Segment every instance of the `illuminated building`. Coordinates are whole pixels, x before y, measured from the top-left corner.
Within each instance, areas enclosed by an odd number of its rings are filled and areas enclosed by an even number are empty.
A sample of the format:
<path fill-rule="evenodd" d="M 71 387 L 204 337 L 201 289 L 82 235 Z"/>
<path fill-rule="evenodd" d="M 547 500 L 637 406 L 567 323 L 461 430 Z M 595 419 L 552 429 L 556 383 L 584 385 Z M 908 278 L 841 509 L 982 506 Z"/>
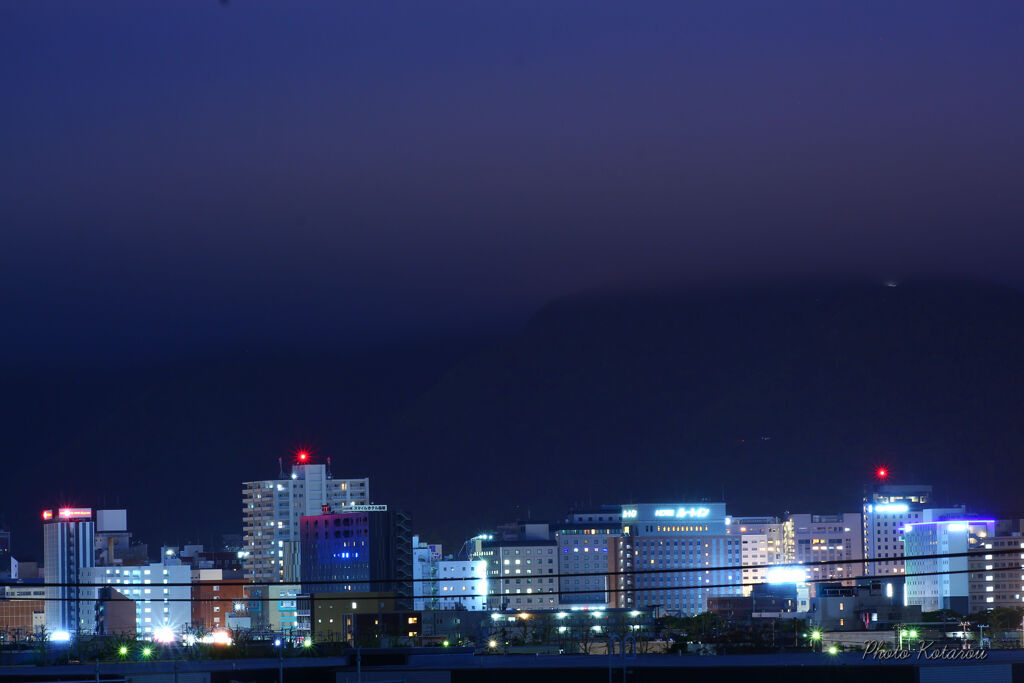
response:
<path fill-rule="evenodd" d="M 247 613 L 250 618 L 251 628 L 256 631 L 266 631 L 290 635 L 297 633 L 299 626 L 297 617 L 300 588 L 299 584 L 272 584 L 270 585 L 246 585 L 244 589 L 247 600 Z"/>
<path fill-rule="evenodd" d="M 113 565 L 123 563 L 127 558 L 131 550 L 131 539 L 132 535 L 127 529 L 126 510 L 97 510 L 96 515 L 95 548 L 96 552 L 96 565 Z"/>
<path fill-rule="evenodd" d="M 411 518 L 407 513 L 388 510 L 386 505 L 347 506 L 354 511 L 305 516 L 301 518 L 302 593 L 307 596 L 321 593 L 366 592 L 394 594 L 399 609 L 411 609 L 413 600 L 413 575 Z"/>
<path fill-rule="evenodd" d="M 743 567 L 741 574 L 742 592 L 745 597 L 751 595 L 754 584 L 766 582 L 768 568 L 763 565 L 779 565 L 787 563 L 785 552 L 785 538 L 786 524 L 781 522 L 778 518 L 769 516 L 759 517 L 732 517 L 726 528 L 728 534 L 739 537 L 741 541 L 741 563 Z"/>
<path fill-rule="evenodd" d="M 246 584 L 240 579 L 225 579 L 223 569 L 194 569 L 190 567 L 192 584 L 191 591 L 191 625 L 210 631 L 228 627 L 228 613 L 244 613 L 247 606 L 244 589 Z"/>
<path fill-rule="evenodd" d="M 983 550 L 996 550 L 994 554 L 982 554 L 968 558 L 969 576 L 969 606 L 971 613 L 999 608 L 1019 609 L 1024 606 L 1024 558 L 1024 520 L 1001 520 L 996 523 L 994 535 L 978 540 Z M 1005 552 L 1013 550 L 1018 552 Z"/>
<path fill-rule="evenodd" d="M 864 575 L 902 574 L 904 570 L 903 563 L 899 560 L 903 555 L 902 530 L 905 525 L 921 521 L 923 511 L 932 499 L 932 487 L 927 485 L 897 485 L 884 483 L 875 483 L 865 488 L 862 513 L 863 558 L 884 558 L 877 562 L 864 562 Z M 877 477 L 882 482 L 888 477 L 888 472 L 881 474 L 881 467 Z"/>
<path fill-rule="evenodd" d="M 559 605 L 559 590 L 558 565 L 555 558 L 558 546 L 556 542 L 547 538 L 524 538 L 512 540 L 499 538 L 482 542 L 482 551 L 487 560 L 487 574 L 489 581 L 490 607 L 503 610 L 523 610 L 557 609 Z"/>
<path fill-rule="evenodd" d="M 43 511 L 44 529 L 44 566 L 46 587 L 46 629 L 52 633 L 92 632 L 96 623 L 92 603 L 80 600 L 84 596 L 80 587 L 54 584 L 73 584 L 86 582 L 83 575 L 84 571 L 94 566 L 94 539 L 95 529 L 91 508 L 61 508 L 55 512 L 51 510 Z"/>
<path fill-rule="evenodd" d="M 609 541 L 620 536 L 622 532 L 621 507 L 606 507 L 595 510 L 573 512 L 567 521 L 552 526 L 557 549 L 560 592 L 558 601 L 562 606 L 585 605 L 606 605 L 609 597 Z"/>
<path fill-rule="evenodd" d="M 243 484 L 243 527 L 245 578 L 255 582 L 278 582 L 295 583 L 300 580 L 299 523 L 303 516 L 319 515 L 325 506 L 338 511 L 346 506 L 369 504 L 369 479 L 333 479 L 328 464 L 313 464 L 308 453 L 300 450 L 288 476 L 282 471 L 278 479 L 247 482 Z"/>
<path fill-rule="evenodd" d="M 182 628 L 191 625 L 191 567 L 181 564 L 174 558 L 165 558 L 164 562 L 133 566 L 93 567 L 83 572 L 83 582 L 115 588 L 120 594 L 134 602 L 136 631 L 139 636 L 151 637 L 158 628 L 167 627 L 176 633 L 181 633 Z M 96 598 L 100 591 L 94 588 L 91 595 Z"/>
<path fill-rule="evenodd" d="M 458 610 L 477 611 L 486 610 L 488 589 L 486 560 L 477 558 L 465 560 L 443 557 L 441 544 L 429 544 L 420 541 L 418 536 L 413 536 L 413 610 Z"/>
<path fill-rule="evenodd" d="M 985 605 L 972 605 L 970 599 L 969 558 L 965 556 L 915 559 L 915 556 L 965 553 L 972 550 L 984 550 L 988 539 L 994 535 L 995 520 L 965 519 L 940 510 L 933 516 L 928 510 L 923 521 L 907 524 L 903 530 L 906 556 L 905 601 L 907 605 L 919 605 L 924 612 L 949 609 L 964 615 Z M 983 555 L 981 559 L 992 561 L 993 555 Z"/>
<path fill-rule="evenodd" d="M 829 564 L 808 567 L 808 578 L 814 580 L 847 580 L 863 575 L 862 519 L 860 513 L 839 513 L 835 514 L 792 514 L 788 519 L 792 526 L 794 552 L 791 563 L 813 565 L 817 563 L 850 560 L 849 563 Z"/>
<path fill-rule="evenodd" d="M 741 562 L 741 538 L 728 532 L 727 528 L 732 522 L 727 517 L 725 503 L 629 504 L 622 507 L 623 536 L 610 542 L 611 564 L 614 570 L 626 572 L 615 577 L 616 584 L 609 602 L 613 607 L 642 609 L 657 608 L 664 614 L 683 616 L 695 615 L 707 611 L 708 597 L 741 596 L 741 569 L 717 569 L 713 567 L 738 567 Z"/>

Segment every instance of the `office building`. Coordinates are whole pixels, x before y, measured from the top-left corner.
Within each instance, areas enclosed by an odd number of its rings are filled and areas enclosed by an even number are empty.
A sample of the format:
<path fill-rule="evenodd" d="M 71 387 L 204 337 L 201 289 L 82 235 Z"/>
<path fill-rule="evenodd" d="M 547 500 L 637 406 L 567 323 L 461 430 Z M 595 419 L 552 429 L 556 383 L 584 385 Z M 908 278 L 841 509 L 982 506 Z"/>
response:
<path fill-rule="evenodd" d="M 413 536 L 413 588 L 414 596 L 413 609 L 417 611 L 432 610 L 454 610 L 481 611 L 487 608 L 488 585 L 486 561 L 481 559 L 455 559 L 451 556 L 443 558 L 441 544 L 429 544 L 420 541 L 418 536 Z"/>
<path fill-rule="evenodd" d="M 94 566 L 95 546 L 94 536 L 95 528 L 91 508 L 68 508 L 57 509 L 56 515 L 52 510 L 43 511 L 44 545 L 44 567 L 46 587 L 46 628 L 50 633 L 67 634 L 78 632 L 93 632 L 95 625 L 95 617 L 92 604 L 82 600 L 88 593 L 83 594 L 81 588 L 70 584 L 87 583 L 84 573 Z"/>
<path fill-rule="evenodd" d="M 302 588 L 297 584 L 272 584 L 270 585 L 246 585 L 244 589 L 247 605 L 246 613 L 250 618 L 250 628 L 256 632 L 282 634 L 295 637 L 299 630 L 297 614 L 299 596 Z"/>
<path fill-rule="evenodd" d="M 845 582 L 819 584 L 816 597 L 811 598 L 809 619 L 818 628 L 824 631 L 890 631 L 900 624 L 921 622 L 921 607 L 916 605 L 905 606 L 902 601 L 890 591 L 888 581 L 865 579 L 850 585 Z"/>
<path fill-rule="evenodd" d="M 245 482 L 243 486 L 243 527 L 245 578 L 254 582 L 278 582 L 295 583 L 300 580 L 300 519 L 304 516 L 320 515 L 325 506 L 339 512 L 347 506 L 369 504 L 369 479 L 334 479 L 331 473 L 329 459 L 327 464 L 314 464 L 310 454 L 300 450 L 288 475 L 282 471 L 277 479 Z"/>
<path fill-rule="evenodd" d="M 11 544 L 10 546 L 11 535 L 9 531 L 4 530 L 0 530 L 0 579 L 9 579 L 18 578 L 17 567 L 17 563 L 14 559 L 11 553 Z"/>
<path fill-rule="evenodd" d="M 865 488 L 862 513 L 862 530 L 863 556 L 866 561 L 863 567 L 863 575 L 883 575 L 902 574 L 904 570 L 902 559 L 903 555 L 902 530 L 905 525 L 921 521 L 923 512 L 931 503 L 932 487 L 927 485 L 900 485 L 884 483 L 874 483 Z"/>
<path fill-rule="evenodd" d="M 573 512 L 565 522 L 552 525 L 557 554 L 560 592 L 558 602 L 562 607 L 583 606 L 600 606 L 608 604 L 609 590 L 609 540 L 622 535 L 621 508 L 600 508 L 595 510 Z"/>
<path fill-rule="evenodd" d="M 906 524 L 904 530 L 906 578 L 905 583 L 905 600 L 907 605 L 919 605 L 924 612 L 948 609 L 964 615 L 985 605 L 971 605 L 970 558 L 966 556 L 952 557 L 919 557 L 933 555 L 957 554 L 984 549 L 988 539 L 994 535 L 995 520 L 967 519 L 943 510 L 926 510 L 922 521 Z M 992 585 L 980 593 L 984 595 L 995 590 L 993 578 Z M 993 560 L 993 555 L 983 555 L 983 560 Z"/>
<path fill-rule="evenodd" d="M 134 601 L 136 632 L 140 637 L 152 637 L 159 629 L 168 629 L 172 632 L 180 635 L 183 629 L 191 624 L 191 568 L 178 562 L 175 558 L 164 558 L 164 562 L 132 566 L 92 567 L 83 571 L 83 582 L 113 588 L 124 597 Z M 97 588 L 92 591 L 93 600 L 97 599 L 101 591 Z"/>
<path fill-rule="evenodd" d="M 814 596 L 815 581 L 830 580 L 849 581 L 863 574 L 863 545 L 862 541 L 863 525 L 860 513 L 840 513 L 836 514 L 793 514 L 788 517 L 793 540 L 793 556 L 790 563 L 811 565 L 807 568 L 807 578 L 811 580 L 809 595 Z M 827 561 L 831 564 L 817 564 Z"/>
<path fill-rule="evenodd" d="M 979 540 L 983 549 L 995 552 L 968 557 L 970 570 L 969 579 L 970 609 L 972 613 L 1000 608 L 1018 609 L 1024 606 L 1024 561 L 1024 519 L 997 520 L 993 536 Z"/>
<path fill-rule="evenodd" d="M 487 559 L 486 571 L 489 584 L 489 607 L 493 609 L 526 611 L 555 609 L 559 608 L 559 591 L 558 564 L 556 560 L 557 542 L 540 533 L 540 528 L 534 528 L 526 534 L 534 538 L 503 539 L 497 538 L 482 543 L 482 552 Z M 545 530 L 549 525 L 543 524 Z"/>
<path fill-rule="evenodd" d="M 350 506 L 342 509 L 352 512 L 328 513 L 301 517 L 300 528 L 303 594 L 356 592 L 393 594 L 400 609 L 411 609 L 413 602 L 413 574 L 411 517 L 407 513 L 388 510 L 386 505 Z"/>
<path fill-rule="evenodd" d="M 247 606 L 244 580 L 237 578 L 226 578 L 222 569 L 194 569 L 190 567 L 192 584 L 191 591 L 191 625 L 211 631 L 228 627 L 228 614 L 244 614 L 247 610 Z"/>
<path fill-rule="evenodd" d="M 780 565 L 786 563 L 784 544 L 786 532 L 786 523 L 781 522 L 778 517 L 766 516 L 749 516 L 745 517 L 731 517 L 726 527 L 727 534 L 740 537 L 742 571 L 741 572 L 742 594 L 749 597 L 753 590 L 754 584 L 760 584 L 766 581 L 768 573 L 768 565 Z"/>
<path fill-rule="evenodd" d="M 728 533 L 727 528 L 732 522 L 727 517 L 725 503 L 628 504 L 622 508 L 623 533 L 621 538 L 611 540 L 609 551 L 613 571 L 619 572 L 610 602 L 613 607 L 651 610 L 674 616 L 691 616 L 707 611 L 707 600 L 711 597 L 741 596 L 741 558 L 741 537 Z"/>

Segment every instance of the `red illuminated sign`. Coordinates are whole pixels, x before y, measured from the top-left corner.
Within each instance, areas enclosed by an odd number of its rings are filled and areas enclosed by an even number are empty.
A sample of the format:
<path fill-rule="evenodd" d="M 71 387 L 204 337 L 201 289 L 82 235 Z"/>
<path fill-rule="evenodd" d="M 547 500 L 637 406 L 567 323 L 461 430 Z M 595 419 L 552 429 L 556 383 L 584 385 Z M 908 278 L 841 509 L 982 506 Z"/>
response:
<path fill-rule="evenodd" d="M 45 520 L 51 520 L 53 517 L 53 511 L 51 510 L 44 510 L 42 513 L 42 519 Z"/>
<path fill-rule="evenodd" d="M 89 518 L 92 516 L 92 508 L 61 508 L 58 514 L 61 519 L 66 519 Z"/>

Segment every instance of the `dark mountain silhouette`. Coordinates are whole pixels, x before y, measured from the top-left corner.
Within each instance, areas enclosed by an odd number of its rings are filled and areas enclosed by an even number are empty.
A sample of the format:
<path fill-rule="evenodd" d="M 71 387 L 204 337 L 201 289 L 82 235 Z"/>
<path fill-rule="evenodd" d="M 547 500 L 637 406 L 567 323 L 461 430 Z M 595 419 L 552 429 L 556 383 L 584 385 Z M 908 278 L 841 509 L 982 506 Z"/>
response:
<path fill-rule="evenodd" d="M 933 482 L 939 499 L 997 514 L 1024 513 L 1018 495 L 1024 427 L 1024 296 L 1014 290 L 966 282 L 909 282 L 893 287 L 877 284 L 819 284 L 642 290 L 565 297 L 541 309 L 518 334 L 506 338 L 397 346 L 366 351 L 249 353 L 114 370 L 5 370 L 5 475 L 18 483 L 0 505 L 0 522 L 13 525 L 15 557 L 40 555 L 39 510 L 61 503 L 129 508 L 129 525 L 148 543 L 211 541 L 221 533 L 239 531 L 241 481 L 276 475 L 278 458 L 301 443 L 332 459 L 336 476 L 371 476 L 374 500 L 412 510 L 417 531 L 456 550 L 464 538 L 505 519 L 560 517 L 570 505 L 725 498 L 733 514 L 778 514 L 789 511 L 854 511 L 873 464 L 887 463 L 895 481 Z"/>
<path fill-rule="evenodd" d="M 1024 430 L 1024 295 L 1000 287 L 960 282 L 925 282 L 900 284 L 812 284 L 582 295 L 554 301 L 531 319 L 522 334 L 460 364 L 404 414 L 381 451 L 385 456 L 415 452 L 424 470 L 393 477 L 396 497 L 422 500 L 425 487 L 435 502 L 424 506 L 418 518 L 423 532 L 441 534 L 462 525 L 467 533 L 500 517 L 560 516 L 570 504 L 723 499 L 735 514 L 857 510 L 864 482 L 877 462 L 889 464 L 894 481 L 934 483 L 939 499 L 968 503 L 983 512 L 1018 513 Z"/>

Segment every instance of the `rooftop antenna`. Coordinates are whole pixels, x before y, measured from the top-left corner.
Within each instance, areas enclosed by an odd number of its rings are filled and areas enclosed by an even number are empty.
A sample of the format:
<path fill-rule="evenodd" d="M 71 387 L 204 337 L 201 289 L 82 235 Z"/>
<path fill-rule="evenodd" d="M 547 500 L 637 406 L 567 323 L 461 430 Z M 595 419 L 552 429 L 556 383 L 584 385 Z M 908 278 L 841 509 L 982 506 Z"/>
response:
<path fill-rule="evenodd" d="M 331 458 L 329 457 L 328 456 L 327 461 L 326 474 L 328 479 L 332 479 L 333 478 L 331 470 Z"/>
<path fill-rule="evenodd" d="M 279 463 L 279 478 L 283 479 L 285 475 L 284 476 L 283 465 L 283 460 L 280 456 L 278 459 Z"/>

